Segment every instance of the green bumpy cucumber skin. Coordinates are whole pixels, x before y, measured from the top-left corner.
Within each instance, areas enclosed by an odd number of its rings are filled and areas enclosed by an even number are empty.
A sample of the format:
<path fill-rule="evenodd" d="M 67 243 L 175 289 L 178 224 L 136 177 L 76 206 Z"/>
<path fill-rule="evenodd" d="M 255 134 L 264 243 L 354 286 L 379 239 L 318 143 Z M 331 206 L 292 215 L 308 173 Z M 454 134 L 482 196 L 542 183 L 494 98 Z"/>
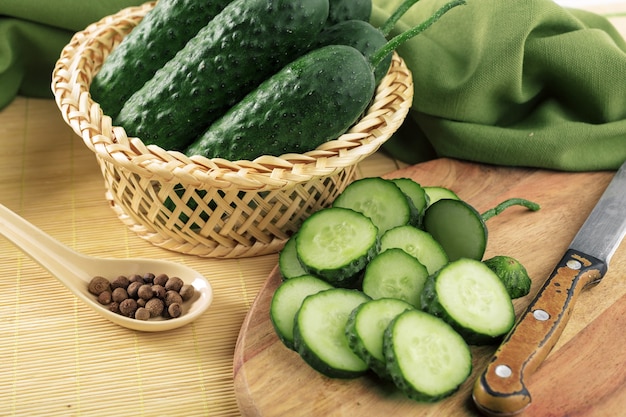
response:
<path fill-rule="evenodd" d="M 333 45 L 314 50 L 292 62 L 264 82 L 207 129 L 202 136 L 185 151 L 188 156 L 201 155 L 210 158 L 222 158 L 233 161 L 240 160 L 251 160 L 262 155 L 279 156 L 286 153 L 302 153 L 313 150 L 326 141 L 336 139 L 358 120 L 371 101 L 375 90 L 374 78 L 371 67 L 364 56 L 354 48 L 343 45 Z"/>
<path fill-rule="evenodd" d="M 320 32 L 328 15 L 328 0 L 311 0 L 295 2 L 291 0 L 234 0 L 203 28 L 139 90 L 130 97 L 115 120 L 115 124 L 123 126 L 129 135 L 139 137 L 144 143 L 157 145 L 164 149 L 182 151 L 196 139 L 206 128 L 263 81 L 302 53 Z"/>
<path fill-rule="evenodd" d="M 325 28 L 320 34 L 314 43 L 314 47 L 319 47 L 336 44 L 346 45 L 351 46 L 358 50 L 369 60 L 380 48 L 387 44 L 387 40 L 382 32 L 367 22 L 362 20 L 346 20 Z M 392 53 L 389 53 L 374 70 L 375 82 L 378 85 L 384 76 L 388 73 L 392 60 Z"/>
<path fill-rule="evenodd" d="M 329 14 L 327 22 L 327 26 L 331 26 L 342 21 L 353 20 L 369 21 L 371 16 L 372 8 L 372 0 L 329 0 Z"/>
<path fill-rule="evenodd" d="M 104 113 L 112 117 L 116 116 L 129 97 L 141 87 L 194 36 L 232 0 L 159 0 L 153 9 L 149 11 L 138 24 L 107 57 L 99 71 L 94 77 L 90 86 L 90 93 L 95 102 L 99 103 Z"/>

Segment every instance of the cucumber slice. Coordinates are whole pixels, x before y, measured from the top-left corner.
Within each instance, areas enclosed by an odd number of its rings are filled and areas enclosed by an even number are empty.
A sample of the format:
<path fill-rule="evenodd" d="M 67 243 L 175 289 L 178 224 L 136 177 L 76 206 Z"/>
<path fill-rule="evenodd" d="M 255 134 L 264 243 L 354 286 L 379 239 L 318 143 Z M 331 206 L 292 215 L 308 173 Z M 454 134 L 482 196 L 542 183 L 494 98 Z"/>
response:
<path fill-rule="evenodd" d="M 350 316 L 346 328 L 346 334 L 350 348 L 362 359 L 367 363 L 370 369 L 383 379 L 392 379 L 386 368 L 386 363 L 383 352 L 383 338 L 385 330 L 391 321 L 397 316 L 403 312 L 414 308 L 413 306 L 399 299 L 384 298 L 373 300 L 362 304 L 353 311 Z"/>
<path fill-rule="evenodd" d="M 337 197 L 333 203 L 333 207 L 338 207 L 349 208 L 364 214 L 371 219 L 378 229 L 380 236 L 386 231 L 396 226 L 407 224 L 411 219 L 411 207 L 408 198 L 393 182 L 377 177 L 371 177 L 357 180 L 348 185 L 342 193 Z"/>
<path fill-rule="evenodd" d="M 418 401 L 436 401 L 452 394 L 470 375 L 472 368 L 472 359 L 470 350 L 467 344 L 459 334 L 450 326 L 442 320 L 419 310 L 409 310 L 402 313 L 391 322 L 384 334 L 384 352 L 388 371 L 397 387 L 409 397 Z"/>
<path fill-rule="evenodd" d="M 429 275 L 434 273 L 448 263 L 448 258 L 446 253 L 442 246 L 428 233 L 410 225 L 404 225 L 392 229 L 386 232 L 380 239 L 380 250 L 381 252 L 391 248 L 399 248 L 416 258 L 422 264 L 426 267 Z"/>
<path fill-rule="evenodd" d="M 445 187 L 437 186 L 426 186 L 428 187 L 423 187 L 428 197 L 429 205 L 431 205 L 438 201 L 442 199 L 449 199 L 458 200 L 460 199 L 457 194 L 453 191 Z"/>
<path fill-rule="evenodd" d="M 282 250 L 280 251 L 278 263 L 280 272 L 283 279 L 288 279 L 308 274 L 300 262 L 297 256 L 295 237 L 295 234 L 286 242 Z"/>
<path fill-rule="evenodd" d="M 499 255 L 483 261 L 483 263 L 496 273 L 505 286 L 512 300 L 518 298 L 528 295 L 531 289 L 532 281 L 523 265 L 517 259 L 507 256 Z"/>
<path fill-rule="evenodd" d="M 420 184 L 413 180 L 409 178 L 396 178 L 391 180 L 395 184 L 405 193 L 413 203 L 420 213 L 423 213 L 427 206 L 429 202 L 429 197 L 424 188 Z"/>
<path fill-rule="evenodd" d="M 436 274 L 429 277 L 422 292 L 421 301 L 422 310 L 442 318 L 458 331 L 468 343 L 477 345 L 488 344 L 496 342 L 513 327 L 515 319 L 514 307 L 506 288 L 497 275 L 487 266 L 482 262 L 470 259 L 461 259 L 452 262 L 444 267 Z"/>
<path fill-rule="evenodd" d="M 293 330 L 295 317 L 304 299 L 308 296 L 324 290 L 333 289 L 332 285 L 318 278 L 311 275 L 305 275 L 292 278 L 282 283 L 277 289 L 272 297 L 270 305 L 270 318 L 276 332 L 282 342 L 290 349 L 294 349 L 293 340 Z"/>
<path fill-rule="evenodd" d="M 359 212 L 346 208 L 332 207 L 318 211 L 305 220 L 296 236 L 296 250 L 298 259 L 308 273 L 318 276 L 337 286 L 347 286 L 352 285 L 358 274 L 379 250 L 378 230 L 369 218 Z"/>
<path fill-rule="evenodd" d="M 365 270 L 362 286 L 363 292 L 373 299 L 392 298 L 403 300 L 416 308 L 420 308 L 420 296 L 428 275 L 427 269 L 413 256 L 398 248 L 390 248 L 380 253 L 371 260 Z"/>
<path fill-rule="evenodd" d="M 411 207 L 411 218 L 408 223 L 417 227 L 421 227 L 422 219 L 425 210 L 428 204 L 428 196 L 420 184 L 409 178 L 398 178 L 389 180 L 400 188 L 403 193 L 407 196 Z"/>
<path fill-rule="evenodd" d="M 438 241 L 444 249 L 450 261 L 462 258 L 468 258 L 478 260 L 482 260 L 486 249 L 488 234 L 487 228 L 480 214 L 469 204 L 461 200 L 442 199 L 428 207 L 425 213 L 423 221 L 424 229 Z"/>
<path fill-rule="evenodd" d="M 351 350 L 345 331 L 348 319 L 352 311 L 363 303 L 371 300 L 361 291 L 337 288 L 319 292 L 306 298 L 296 316 L 294 326 L 294 346 L 296 350 L 309 365 L 324 375 L 335 378 L 353 378 L 364 374 L 368 369 L 368 365 Z"/>

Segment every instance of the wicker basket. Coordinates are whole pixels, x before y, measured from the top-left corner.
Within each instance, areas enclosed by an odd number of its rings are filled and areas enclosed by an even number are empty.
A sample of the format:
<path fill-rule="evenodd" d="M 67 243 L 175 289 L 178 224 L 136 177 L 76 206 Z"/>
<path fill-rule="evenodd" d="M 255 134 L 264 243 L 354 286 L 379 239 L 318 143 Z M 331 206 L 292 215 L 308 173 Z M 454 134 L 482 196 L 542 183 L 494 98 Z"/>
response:
<path fill-rule="evenodd" d="M 107 198 L 120 219 L 141 237 L 160 247 L 177 252 L 215 258 L 245 257 L 278 252 L 306 217 L 331 203 L 355 177 L 357 163 L 377 150 L 400 126 L 408 113 L 413 97 L 413 87 L 411 74 L 400 57 L 395 53 L 390 71 L 378 87 L 375 98 L 363 117 L 344 135 L 304 154 L 286 154 L 279 157 L 261 156 L 253 161 L 231 161 L 194 156 L 188 157 L 181 153 L 144 145 L 140 139 L 128 137 L 123 128 L 112 125 L 112 121 L 89 96 L 90 82 L 107 55 L 153 6 L 152 2 L 139 7 L 130 7 L 97 22 L 77 33 L 63 50 L 53 73 L 52 86 L 56 101 L 64 119 L 95 154 L 104 178 Z"/>

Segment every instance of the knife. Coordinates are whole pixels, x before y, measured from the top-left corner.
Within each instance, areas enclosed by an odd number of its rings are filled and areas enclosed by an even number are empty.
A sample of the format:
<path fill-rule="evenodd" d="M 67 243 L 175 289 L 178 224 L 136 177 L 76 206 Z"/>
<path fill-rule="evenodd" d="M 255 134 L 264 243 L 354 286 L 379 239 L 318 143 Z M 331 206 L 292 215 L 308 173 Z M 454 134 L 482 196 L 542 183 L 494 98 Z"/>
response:
<path fill-rule="evenodd" d="M 599 282 L 607 271 L 610 260 L 626 234 L 626 162 L 624 162 L 615 175 L 559 262 L 509 334 L 504 339 L 485 369 L 478 377 L 475 383 L 472 396 L 475 404 L 482 413 L 492 416 L 511 416 L 519 413 L 531 403 L 531 395 L 524 382 L 539 366 L 554 346 L 566 325 L 576 300 L 583 289 Z"/>

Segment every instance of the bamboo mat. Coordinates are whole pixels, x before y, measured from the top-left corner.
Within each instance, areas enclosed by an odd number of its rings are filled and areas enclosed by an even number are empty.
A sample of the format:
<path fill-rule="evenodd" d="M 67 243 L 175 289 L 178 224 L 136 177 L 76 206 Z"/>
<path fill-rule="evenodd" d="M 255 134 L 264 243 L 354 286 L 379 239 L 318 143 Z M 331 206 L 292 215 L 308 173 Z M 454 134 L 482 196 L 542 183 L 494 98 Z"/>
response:
<path fill-rule="evenodd" d="M 164 258 L 187 264 L 210 278 L 215 294 L 213 305 L 203 316 L 189 326 L 163 333 L 143 333 L 124 329 L 101 318 L 84 306 L 61 284 L 4 239 L 0 240 L 0 416 L 240 416 L 233 389 L 232 358 L 240 327 L 259 289 L 277 262 L 277 255 L 228 260 L 207 259 L 182 255 L 158 248 L 138 237 L 119 220 L 105 199 L 103 181 L 94 156 L 64 122 L 52 100 L 18 98 L 0 113 L 0 202 L 75 250 L 94 256 Z M 626 2 L 570 0 L 576 6 L 598 11 L 606 15 L 626 34 Z M 379 152 L 359 164 L 359 176 L 381 175 L 403 166 Z"/>
<path fill-rule="evenodd" d="M 0 202 L 60 241 L 80 252 L 94 256 L 164 258 L 187 264 L 210 278 L 215 296 L 212 306 L 199 320 L 180 329 L 156 334 L 131 331 L 106 321 L 81 304 L 66 288 L 4 239 L 0 239 L 0 384 L 0 416 L 75 416 L 79 415 L 118 416 L 238 416 L 232 377 L 232 358 L 240 326 L 258 291 L 277 261 L 276 255 L 230 260 L 207 259 L 183 255 L 158 248 L 138 237 L 119 220 L 106 201 L 104 185 L 95 157 L 63 121 L 53 101 L 19 98 L 0 113 Z M 371 156 L 360 168 L 360 175 L 379 175 L 398 168 L 398 164 L 382 155 Z"/>

